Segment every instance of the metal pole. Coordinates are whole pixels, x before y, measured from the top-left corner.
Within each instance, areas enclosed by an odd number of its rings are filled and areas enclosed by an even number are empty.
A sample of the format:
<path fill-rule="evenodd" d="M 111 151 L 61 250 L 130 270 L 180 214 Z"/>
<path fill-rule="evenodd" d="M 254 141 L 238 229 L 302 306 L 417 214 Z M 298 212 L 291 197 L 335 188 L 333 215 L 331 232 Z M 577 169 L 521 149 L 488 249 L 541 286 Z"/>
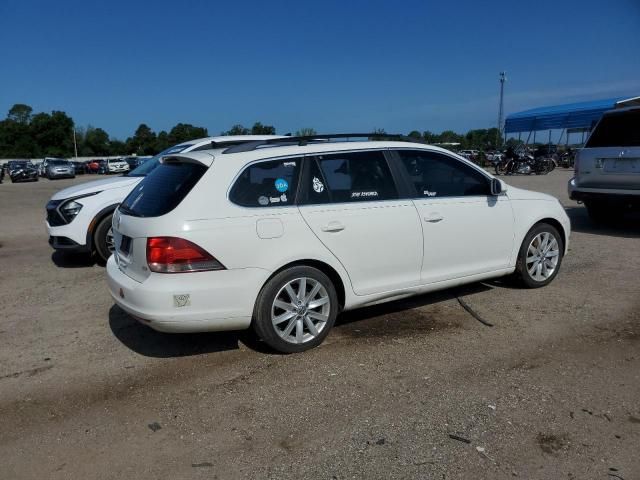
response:
<path fill-rule="evenodd" d="M 73 127 L 73 134 L 74 148 L 75 158 L 77 159 L 78 156 L 77 149 L 76 134 L 75 127 Z"/>
<path fill-rule="evenodd" d="M 502 71 L 499 75 L 500 79 L 500 95 L 499 106 L 498 121 L 496 139 L 496 148 L 500 147 L 500 139 L 502 131 L 504 112 L 504 84 L 506 80 L 506 72 Z"/>

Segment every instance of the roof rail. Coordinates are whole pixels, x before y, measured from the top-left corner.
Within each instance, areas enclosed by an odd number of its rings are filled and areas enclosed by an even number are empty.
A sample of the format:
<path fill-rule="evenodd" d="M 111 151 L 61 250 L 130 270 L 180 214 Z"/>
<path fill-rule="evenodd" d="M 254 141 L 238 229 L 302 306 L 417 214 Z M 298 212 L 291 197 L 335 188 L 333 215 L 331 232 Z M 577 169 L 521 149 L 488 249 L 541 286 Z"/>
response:
<path fill-rule="evenodd" d="M 236 153 L 251 151 L 267 146 L 282 146 L 295 145 L 302 146 L 314 143 L 326 142 L 335 139 L 363 138 L 380 140 L 391 139 L 400 139 L 417 143 L 426 143 L 412 137 L 407 137 L 400 134 L 374 133 L 342 133 L 340 134 L 324 134 L 304 136 L 292 136 L 280 138 L 275 138 L 263 140 L 250 141 L 235 145 L 228 148 L 221 153 L 225 154 Z"/>

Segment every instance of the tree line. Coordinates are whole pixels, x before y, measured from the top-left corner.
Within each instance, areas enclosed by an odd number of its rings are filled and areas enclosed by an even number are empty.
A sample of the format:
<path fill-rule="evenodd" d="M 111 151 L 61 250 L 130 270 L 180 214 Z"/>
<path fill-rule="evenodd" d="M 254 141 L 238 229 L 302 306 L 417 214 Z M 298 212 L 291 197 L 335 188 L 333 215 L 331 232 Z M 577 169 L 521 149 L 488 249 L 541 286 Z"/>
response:
<path fill-rule="evenodd" d="M 76 127 L 72 118 L 62 111 L 58 111 L 34 113 L 31 106 L 24 104 L 15 104 L 9 110 L 5 119 L 0 122 L 0 158 L 41 158 L 45 156 L 66 157 L 73 157 L 77 147 L 77 155 L 85 157 L 127 155 L 153 155 L 174 145 L 193 139 L 209 136 L 207 128 L 195 126 L 187 123 L 179 123 L 168 131 L 163 130 L 157 133 L 144 123 L 139 125 L 132 136 L 123 141 L 110 136 L 104 129 L 92 126 Z M 497 128 L 471 130 L 464 135 L 448 130 L 438 134 L 428 131 L 411 131 L 408 136 L 433 144 L 459 144 L 459 148 L 467 148 L 486 150 L 495 148 Z M 224 135 L 272 135 L 277 133 L 275 127 L 257 122 L 250 129 L 239 124 L 220 134 Z M 298 135 L 313 135 L 317 133 L 313 128 L 303 128 L 294 133 Z M 376 133 L 384 133 L 384 130 L 377 129 Z M 503 140 L 498 136 L 499 145 Z"/>

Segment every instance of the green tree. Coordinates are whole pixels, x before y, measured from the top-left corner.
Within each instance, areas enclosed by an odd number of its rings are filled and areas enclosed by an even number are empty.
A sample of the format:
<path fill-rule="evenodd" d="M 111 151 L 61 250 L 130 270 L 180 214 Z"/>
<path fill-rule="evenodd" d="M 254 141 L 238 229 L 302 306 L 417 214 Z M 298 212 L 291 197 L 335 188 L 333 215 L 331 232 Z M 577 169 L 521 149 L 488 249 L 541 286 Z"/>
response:
<path fill-rule="evenodd" d="M 117 139 L 111 139 L 109 143 L 109 155 L 128 155 L 128 151 L 125 142 Z"/>
<path fill-rule="evenodd" d="M 109 136 L 106 131 L 100 128 L 95 128 L 89 125 L 84 132 L 80 150 L 83 156 L 105 156 L 111 154 L 111 146 Z M 76 133 L 77 140 L 78 142 L 78 133 Z"/>
<path fill-rule="evenodd" d="M 179 123 L 173 127 L 168 134 L 168 142 L 170 146 L 185 142 L 191 140 L 208 136 L 208 132 L 206 128 L 194 126 L 190 124 Z"/>
<path fill-rule="evenodd" d="M 158 153 L 165 150 L 171 146 L 168 135 L 166 131 L 163 130 L 158 133 L 156 143 L 156 152 Z"/>
<path fill-rule="evenodd" d="M 242 125 L 241 124 L 237 124 L 231 127 L 231 129 L 227 131 L 222 133 L 222 135 L 232 136 L 239 135 L 246 135 L 250 134 L 250 130 L 246 128 Z"/>
<path fill-rule="evenodd" d="M 154 154 L 156 146 L 156 134 L 144 123 L 139 125 L 135 132 L 133 137 L 127 139 L 126 146 L 129 154 L 146 155 Z"/>
<path fill-rule="evenodd" d="M 23 124 L 27 124 L 30 122 L 33 110 L 29 105 L 23 104 L 14 104 L 9 111 L 7 117 L 8 120 L 12 120 L 18 123 Z"/>
<path fill-rule="evenodd" d="M 308 127 L 305 127 L 295 132 L 296 137 L 297 136 L 312 136 L 317 134 L 316 130 L 312 128 Z"/>
<path fill-rule="evenodd" d="M 415 130 L 413 130 L 408 134 L 408 138 L 409 137 L 417 139 L 422 139 L 422 135 L 419 131 Z"/>
<path fill-rule="evenodd" d="M 275 127 L 267 125 L 264 125 L 260 122 L 255 122 L 251 130 L 251 134 L 254 135 L 275 135 L 276 131 Z"/>
<path fill-rule="evenodd" d="M 37 146 L 40 155 L 47 156 L 53 156 L 68 157 L 72 156 L 74 152 L 73 143 L 73 133 L 74 125 L 73 120 L 62 111 L 52 111 L 52 114 L 42 113 L 38 113 L 32 117 L 29 129 L 33 140 Z"/>

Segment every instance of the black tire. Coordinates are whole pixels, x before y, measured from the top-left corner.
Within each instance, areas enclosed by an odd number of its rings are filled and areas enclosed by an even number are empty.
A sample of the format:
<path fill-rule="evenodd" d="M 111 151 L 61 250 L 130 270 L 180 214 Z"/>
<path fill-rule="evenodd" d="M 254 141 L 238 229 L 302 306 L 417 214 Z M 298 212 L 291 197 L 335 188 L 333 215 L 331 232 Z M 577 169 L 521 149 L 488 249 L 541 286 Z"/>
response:
<path fill-rule="evenodd" d="M 258 337 L 274 350 L 284 353 L 293 353 L 305 351 L 318 346 L 325 339 L 335 322 L 339 307 L 337 294 L 334 285 L 327 275 L 315 268 L 307 266 L 296 266 L 278 273 L 265 284 L 257 298 L 253 316 L 252 327 Z M 302 343 L 294 343 L 284 340 L 277 332 L 272 320 L 272 314 L 273 304 L 279 292 L 289 283 L 300 278 L 311 279 L 321 284 L 329 297 L 328 317 L 322 329 L 318 335 Z M 309 335 L 308 327 L 305 327 Z"/>
<path fill-rule="evenodd" d="M 98 223 L 94 233 L 93 241 L 96 253 L 100 260 L 106 263 L 106 262 L 112 253 L 107 246 L 107 236 L 112 224 L 112 214 L 109 214 Z"/>
<path fill-rule="evenodd" d="M 526 288 L 539 288 L 548 285 L 556 277 L 561 266 L 564 252 L 564 248 L 563 237 L 554 226 L 544 223 L 539 223 L 534 226 L 527 234 L 524 239 L 519 251 L 516 265 L 516 269 L 514 273 L 515 278 Z M 542 233 L 551 233 L 557 242 L 559 252 L 557 256 L 558 260 L 554 270 L 550 276 L 542 281 L 536 280 L 529 272 L 527 268 L 526 261 L 529 247 L 534 238 Z"/>

